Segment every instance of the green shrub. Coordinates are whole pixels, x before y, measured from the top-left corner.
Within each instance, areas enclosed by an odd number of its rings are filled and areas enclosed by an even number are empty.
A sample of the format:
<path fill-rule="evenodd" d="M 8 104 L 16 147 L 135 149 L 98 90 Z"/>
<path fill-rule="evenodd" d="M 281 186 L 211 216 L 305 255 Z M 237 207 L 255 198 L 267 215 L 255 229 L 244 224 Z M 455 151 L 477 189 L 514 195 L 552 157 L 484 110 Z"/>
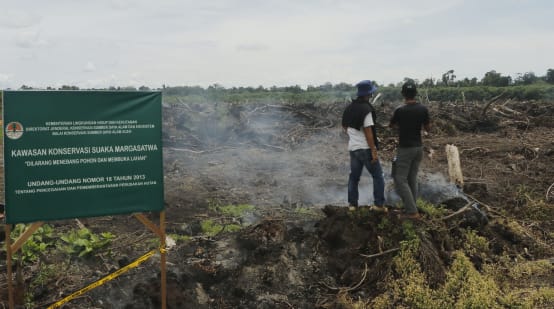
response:
<path fill-rule="evenodd" d="M 51 226 L 44 224 L 37 229 L 26 241 L 21 247 L 19 255 L 15 254 L 14 259 L 18 260 L 20 259 L 23 263 L 36 262 L 43 253 L 50 247 L 54 246 L 53 237 L 53 229 Z M 27 229 L 28 225 L 22 224 L 17 224 L 14 229 L 10 235 L 14 241 Z"/>
<path fill-rule="evenodd" d="M 437 293 L 430 288 L 426 278 L 416 257 L 419 249 L 419 239 L 414 239 L 401 242 L 401 249 L 398 255 L 393 258 L 393 271 L 385 281 L 387 284 L 385 288 L 386 292 L 378 296 L 372 300 L 370 308 L 445 308 L 444 303 L 441 299 L 437 298 Z"/>
<path fill-rule="evenodd" d="M 86 228 L 80 228 L 82 229 L 70 231 L 64 235 L 60 236 L 61 241 L 59 247 L 64 252 L 81 257 L 90 255 L 96 251 L 105 247 L 111 243 L 111 241 L 114 237 L 114 235 L 108 232 L 101 233 L 100 235 L 95 234 Z"/>
<path fill-rule="evenodd" d="M 474 230 L 468 229 L 465 233 L 465 238 L 463 244 L 464 252 L 469 255 L 484 254 L 489 252 L 489 243 L 488 239 L 479 235 Z"/>
<path fill-rule="evenodd" d="M 434 218 L 440 218 L 446 215 L 448 211 L 444 207 L 435 205 L 421 199 L 417 199 L 417 206 L 421 211 L 429 216 L 429 217 Z"/>
<path fill-rule="evenodd" d="M 459 251 L 455 253 L 455 258 L 447 274 L 447 280 L 443 287 L 439 293 L 448 303 L 448 307 L 453 308 L 499 308 L 500 306 L 497 300 L 500 295 L 500 291 L 494 280 L 490 277 L 479 273 L 466 255 Z"/>
<path fill-rule="evenodd" d="M 216 210 L 222 214 L 234 217 L 240 217 L 244 216 L 247 212 L 251 212 L 256 208 L 252 205 L 246 204 L 240 204 L 238 205 L 216 206 Z"/>
<path fill-rule="evenodd" d="M 229 224 L 225 225 L 216 223 L 214 220 L 208 219 L 200 222 L 202 230 L 202 232 L 208 236 L 214 236 L 225 231 L 230 232 L 234 232 L 239 230 L 243 227 L 237 224 Z"/>

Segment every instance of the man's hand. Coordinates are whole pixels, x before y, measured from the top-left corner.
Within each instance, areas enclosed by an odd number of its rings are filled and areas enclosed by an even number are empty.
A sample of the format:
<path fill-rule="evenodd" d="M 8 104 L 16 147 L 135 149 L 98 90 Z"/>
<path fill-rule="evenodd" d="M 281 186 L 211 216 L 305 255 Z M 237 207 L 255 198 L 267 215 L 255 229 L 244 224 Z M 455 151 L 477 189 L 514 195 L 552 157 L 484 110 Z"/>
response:
<path fill-rule="evenodd" d="M 371 163 L 376 163 L 378 160 L 378 156 L 377 151 L 374 147 L 374 149 L 371 149 L 371 153 L 372 157 Z"/>
<path fill-rule="evenodd" d="M 376 163 L 378 159 L 377 150 L 374 140 L 373 132 L 371 127 L 364 127 L 364 132 L 366 139 L 366 140 L 371 151 L 372 158 L 371 163 Z"/>

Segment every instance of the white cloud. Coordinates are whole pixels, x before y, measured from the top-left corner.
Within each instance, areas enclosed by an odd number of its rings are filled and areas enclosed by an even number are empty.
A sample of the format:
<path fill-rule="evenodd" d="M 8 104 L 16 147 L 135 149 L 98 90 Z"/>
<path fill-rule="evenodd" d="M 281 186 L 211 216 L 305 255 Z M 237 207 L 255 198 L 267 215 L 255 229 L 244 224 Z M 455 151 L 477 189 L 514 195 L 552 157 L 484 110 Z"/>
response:
<path fill-rule="evenodd" d="M 422 79 L 442 74 L 449 69 L 454 69 L 459 78 L 479 76 L 492 69 L 503 73 L 533 71 L 542 75 L 551 61 L 549 51 L 554 50 L 549 14 L 537 14 L 553 7 L 545 1 L 540 7 L 529 8 L 540 3 L 492 0 L 488 2 L 465 1 L 421 0 L 417 2 L 364 0 L 264 0 L 233 0 L 199 1 L 165 0 L 159 3 L 143 0 L 101 0 L 97 1 L 36 1 L 30 10 L 18 1 L 9 1 L 3 7 L 3 17 L 0 21 L 0 36 L 9 39 L 0 49 L 0 68 L 5 72 L 17 72 L 18 80 L 8 79 L 3 83 L 29 84 L 31 79 L 47 87 L 58 81 L 81 87 L 140 86 L 158 87 L 162 84 L 207 86 L 216 82 L 226 86 L 316 85 L 328 82 L 353 82 L 369 78 L 382 83 L 397 82 L 406 76 Z M 482 6 L 499 8 L 495 13 L 476 10 Z"/>
<path fill-rule="evenodd" d="M 138 1 L 128 0 L 111 0 L 110 2 L 110 6 L 115 9 L 122 10 L 128 9 L 132 7 L 136 7 Z"/>
<path fill-rule="evenodd" d="M 25 30 L 17 33 L 16 41 L 16 45 L 19 47 L 24 48 L 31 48 L 43 46 L 47 44 L 46 40 L 43 39 L 38 31 L 34 30 Z"/>
<path fill-rule="evenodd" d="M 84 71 L 87 72 L 92 72 L 96 71 L 96 67 L 95 67 L 94 63 L 93 63 L 89 61 L 90 62 L 87 62 L 84 68 Z"/>
<path fill-rule="evenodd" d="M 11 28 L 24 28 L 36 25 L 40 23 L 41 19 L 38 15 L 29 12 L 18 10 L 14 10 L 8 9 L 6 10 L 2 10 L 2 18 L 0 18 L 0 26 Z"/>
<path fill-rule="evenodd" d="M 252 52 L 268 50 L 269 49 L 267 45 L 263 44 L 255 43 L 252 43 L 248 44 L 240 44 L 237 46 L 237 50 L 242 51 L 252 51 Z"/>
<path fill-rule="evenodd" d="M 10 78 L 10 76 L 8 74 L 0 73 L 0 82 L 5 82 L 9 80 Z"/>

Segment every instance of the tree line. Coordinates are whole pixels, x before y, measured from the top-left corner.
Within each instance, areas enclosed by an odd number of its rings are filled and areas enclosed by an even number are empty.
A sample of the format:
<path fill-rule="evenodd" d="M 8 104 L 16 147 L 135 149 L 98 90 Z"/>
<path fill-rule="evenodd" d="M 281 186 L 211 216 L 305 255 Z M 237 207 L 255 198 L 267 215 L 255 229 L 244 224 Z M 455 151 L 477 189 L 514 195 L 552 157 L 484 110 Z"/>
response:
<path fill-rule="evenodd" d="M 481 85 L 483 86 L 504 87 L 514 85 L 514 86 L 521 85 L 529 85 L 544 82 L 542 83 L 554 84 L 554 69 L 547 69 L 545 76 L 538 76 L 533 72 L 520 73 L 514 78 L 508 75 L 503 75 L 500 73 L 493 70 L 486 73 L 480 81 L 475 77 L 471 79 L 467 77 L 461 80 L 456 80 L 456 75 L 454 74 L 454 70 L 449 70 L 441 75 L 441 80 L 429 78 L 424 80 L 421 85 L 426 87 L 443 86 L 455 86 L 460 87 L 477 86 Z"/>
<path fill-rule="evenodd" d="M 484 74 L 481 79 L 473 78 L 456 79 L 455 70 L 449 70 L 443 74 L 440 79 L 428 78 L 422 81 L 407 77 L 395 84 L 382 85 L 375 81 L 384 101 L 395 101 L 402 100 L 399 90 L 402 84 L 410 79 L 418 85 L 420 100 L 435 101 L 465 101 L 486 100 L 499 95 L 518 100 L 554 100 L 554 69 L 548 69 L 543 77 L 531 72 L 519 74 L 514 78 L 492 70 Z M 178 96 L 180 102 L 208 102 L 219 101 L 243 103 L 248 102 L 267 102 L 283 101 L 293 103 L 312 103 L 342 100 L 347 100 L 355 94 L 355 85 L 342 82 L 337 84 L 327 83 L 317 86 L 310 85 L 305 88 L 298 85 L 289 86 L 253 87 L 234 87 L 226 88 L 216 83 L 205 88 L 200 86 L 172 86 L 164 85 L 160 88 L 152 89 L 146 86 L 134 87 L 117 87 L 113 86 L 103 89 L 85 89 L 89 90 L 134 91 L 161 91 L 170 102 L 175 101 Z M 85 90 L 73 85 L 64 85 L 58 88 L 48 87 L 45 90 Z M 23 85 L 20 90 L 30 90 L 35 88 Z"/>

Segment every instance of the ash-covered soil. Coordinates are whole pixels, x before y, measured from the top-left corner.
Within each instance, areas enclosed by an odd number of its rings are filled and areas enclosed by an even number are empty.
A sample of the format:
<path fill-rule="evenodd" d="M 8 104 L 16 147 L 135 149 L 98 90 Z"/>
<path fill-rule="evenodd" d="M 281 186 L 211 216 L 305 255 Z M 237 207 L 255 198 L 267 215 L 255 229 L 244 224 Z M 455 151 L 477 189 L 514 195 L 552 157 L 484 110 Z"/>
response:
<path fill-rule="evenodd" d="M 400 103 L 377 102 L 381 157 L 387 183 L 388 212 L 366 207 L 350 212 L 346 206 L 346 189 L 349 167 L 346 137 L 339 126 L 344 103 L 269 104 L 265 103 L 164 104 L 164 157 L 167 233 L 174 242 L 168 250 L 168 308 L 345 308 L 446 307 L 463 306 L 462 299 L 469 299 L 476 307 L 525 306 L 549 308 L 554 302 L 554 249 L 554 193 L 547 191 L 554 181 L 554 133 L 552 129 L 554 106 L 549 102 L 508 102 L 455 104 L 434 102 L 429 103 L 435 126 L 424 142 L 427 155 L 420 172 L 423 220 L 414 222 L 398 220 L 398 201 L 389 172 L 396 142 L 395 133 L 386 128 L 392 109 Z M 127 264 L 157 246 L 155 237 L 130 215 L 113 217 L 80 219 L 80 223 L 96 232 L 110 231 L 117 237 L 110 247 L 87 259 L 56 255 L 44 256 L 38 263 L 22 267 L 23 286 L 18 301 L 42 308 Z M 160 308 L 159 256 L 155 256 L 137 268 L 68 303 L 64 308 Z M 462 189 L 447 181 L 447 161 L 444 149 L 448 143 L 459 147 L 465 183 Z M 365 171 L 360 186 L 361 204 L 371 205 L 371 181 Z M 63 265 L 40 284 L 31 283 L 46 265 Z M 78 228 L 74 221 L 52 222 L 57 229 Z"/>

